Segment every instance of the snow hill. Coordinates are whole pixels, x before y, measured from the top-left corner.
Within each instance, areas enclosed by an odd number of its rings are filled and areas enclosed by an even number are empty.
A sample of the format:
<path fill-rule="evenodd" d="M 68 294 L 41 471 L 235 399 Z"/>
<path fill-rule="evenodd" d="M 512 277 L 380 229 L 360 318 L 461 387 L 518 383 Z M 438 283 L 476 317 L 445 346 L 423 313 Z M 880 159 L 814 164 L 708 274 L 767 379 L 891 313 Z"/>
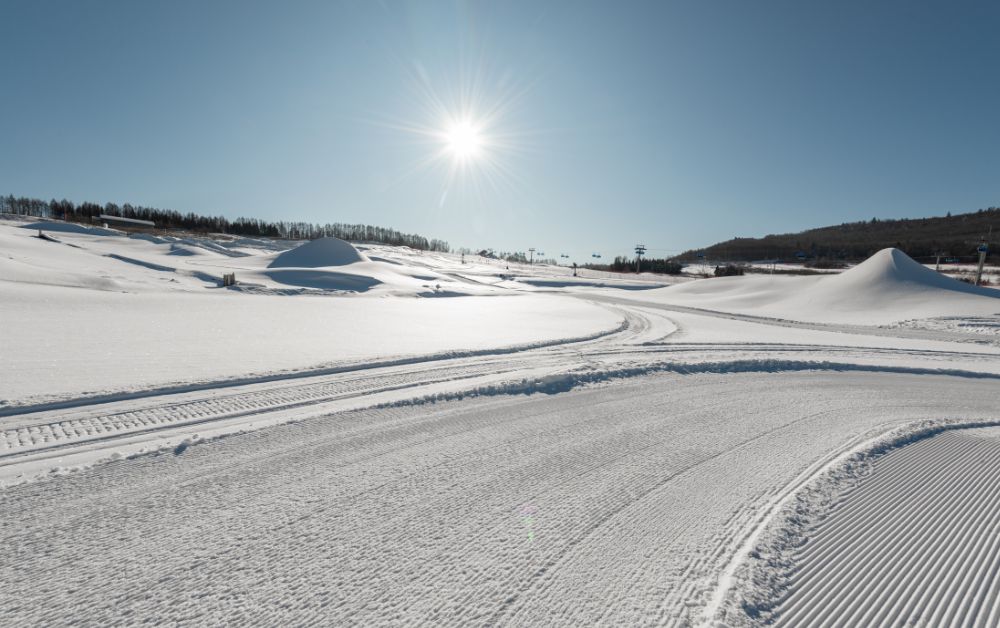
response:
<path fill-rule="evenodd" d="M 887 248 L 880 251 L 861 264 L 845 272 L 830 278 L 822 285 L 827 298 L 843 299 L 855 295 L 863 302 L 870 303 L 874 297 L 880 303 L 888 294 L 889 298 L 906 297 L 914 293 L 921 293 L 926 296 L 938 290 L 946 290 L 992 297 L 1000 297 L 1000 293 L 958 281 L 927 268 L 896 248 Z"/>
<path fill-rule="evenodd" d="M 987 316 L 1000 312 L 1000 291 L 977 287 L 952 279 L 923 266 L 898 249 L 888 248 L 880 251 L 861 264 L 840 274 L 802 277 L 755 275 L 701 280 L 659 291 L 657 297 L 667 302 L 718 310 L 803 321 L 860 324 L 884 324 L 913 319 L 960 315 Z"/>
<path fill-rule="evenodd" d="M 269 264 L 269 268 L 284 268 L 291 267 L 310 268 L 344 266 L 368 260 L 357 249 L 348 242 L 332 237 L 326 237 L 307 242 L 297 247 L 281 253 Z"/>

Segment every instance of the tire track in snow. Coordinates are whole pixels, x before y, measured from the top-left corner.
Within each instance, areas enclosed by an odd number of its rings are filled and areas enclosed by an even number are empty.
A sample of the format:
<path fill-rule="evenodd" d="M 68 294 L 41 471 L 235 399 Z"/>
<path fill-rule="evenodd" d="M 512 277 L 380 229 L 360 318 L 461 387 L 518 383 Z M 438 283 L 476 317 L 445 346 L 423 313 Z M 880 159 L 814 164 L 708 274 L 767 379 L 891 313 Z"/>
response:
<path fill-rule="evenodd" d="M 557 570 L 562 563 L 572 560 L 573 551 L 605 525 L 626 514 L 628 509 L 647 498 L 652 499 L 660 488 L 679 477 L 689 473 L 701 465 L 732 454 L 753 443 L 801 423 L 813 420 L 820 416 L 835 413 L 843 408 L 839 407 L 795 418 L 739 442 L 733 443 L 724 449 L 693 456 L 671 474 L 644 488 L 640 493 L 632 495 L 630 500 L 607 512 L 599 519 L 587 526 L 582 535 L 576 537 L 528 581 L 516 595 L 505 601 L 488 623 L 492 625 L 499 623 L 521 595 L 530 594 L 534 596 L 544 595 L 548 582 L 542 578 L 547 572 Z M 647 450 L 662 446 L 667 440 L 651 443 L 610 460 L 602 461 L 585 470 L 581 474 L 591 473 L 600 468 L 630 458 Z M 630 565 L 625 568 L 632 571 L 631 580 L 642 580 L 642 565 Z M 664 606 L 682 604 L 685 600 L 684 596 L 668 595 L 664 601 Z M 692 565 L 688 565 L 683 580 L 688 583 Z M 714 404 L 707 404 L 702 410 L 712 410 Z M 510 619 L 519 624 L 515 613 Z M 597 620 L 602 622 L 606 613 Z"/>
<path fill-rule="evenodd" d="M 491 613 L 556 556 L 568 556 L 534 582 L 503 621 L 535 625 L 683 625 L 706 591 L 688 588 L 691 580 L 705 581 L 724 561 L 718 550 L 739 534 L 761 495 L 784 485 L 817 456 L 877 422 L 906 420 L 914 414 L 886 402 L 905 398 L 933 413 L 962 401 L 982 412 L 992 407 L 988 388 L 976 380 L 954 380 L 944 393 L 925 378 L 900 375 L 802 373 L 798 374 L 659 375 L 557 396 L 497 397 L 426 406 L 342 413 L 201 444 L 176 457 L 168 453 L 100 466 L 90 471 L 4 489 L 0 529 L 10 548 L 0 567 L 0 605 L 11 625 L 156 623 L 294 625 L 485 625 Z M 835 413 L 779 428 L 819 410 L 839 408 Z M 726 452 L 685 472 L 677 472 L 718 451 Z M 663 598 L 672 590 L 691 592 L 691 599 Z M 535 508 L 530 522 L 518 507 L 527 501 Z"/>
<path fill-rule="evenodd" d="M 124 434 L 135 435 L 175 426 L 191 426 L 268 412 L 302 408 L 336 399 L 341 399 L 429 384 L 475 377 L 492 370 L 492 366 L 470 366 L 458 372 L 450 369 L 434 369 L 407 374 L 394 373 L 383 377 L 350 378 L 247 393 L 240 393 L 172 404 L 168 403 L 133 410 L 66 419 L 49 423 L 36 423 L 0 431 L 0 463 L 16 455 L 112 439 Z"/>
<path fill-rule="evenodd" d="M 14 426 L 0 431 L 0 460 L 25 452 L 59 448 L 78 443 L 113 439 L 117 434 L 153 432 L 176 425 L 191 425 L 312 405 L 335 399 L 471 378 L 486 373 L 512 372 L 524 369 L 526 363 L 551 364 L 565 355 L 566 346 L 642 342 L 651 326 L 646 316 L 617 308 L 608 308 L 620 313 L 623 321 L 618 328 L 587 337 L 493 351 L 471 352 L 476 358 L 431 356 L 383 365 L 368 365 L 360 370 L 342 369 L 263 378 L 238 386 L 232 383 L 220 383 L 198 396 L 199 385 L 176 392 L 153 396 L 151 392 L 122 396 L 106 403 L 94 398 L 67 401 L 35 407 L 0 409 L 0 413 L 13 417 Z M 524 359 L 496 358 L 519 352 L 527 353 Z M 580 355 L 581 348 L 573 348 L 573 353 Z M 185 400 L 172 402 L 174 395 Z M 44 420 L 55 415 L 58 421 Z M 219 394 L 219 389 L 233 392 Z"/>
<path fill-rule="evenodd" d="M 839 323 L 829 323 L 809 322 L 760 316 L 665 303 L 601 295 L 586 295 L 588 300 L 612 304 L 640 306 L 648 308 L 687 314 L 745 322 L 778 327 L 849 334 L 854 335 L 932 340 L 966 343 L 982 343 L 984 339 L 973 337 L 967 333 L 954 331 L 911 327 L 880 327 Z"/>

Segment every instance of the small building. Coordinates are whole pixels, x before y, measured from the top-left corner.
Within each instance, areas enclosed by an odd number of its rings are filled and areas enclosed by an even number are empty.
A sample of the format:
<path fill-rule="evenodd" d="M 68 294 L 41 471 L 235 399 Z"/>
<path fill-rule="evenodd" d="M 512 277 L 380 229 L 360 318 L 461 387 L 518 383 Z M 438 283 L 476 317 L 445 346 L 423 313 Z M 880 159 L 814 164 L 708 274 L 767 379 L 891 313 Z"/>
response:
<path fill-rule="evenodd" d="M 123 217 L 105 214 L 101 214 L 99 218 L 106 226 L 140 228 L 152 229 L 155 228 L 155 223 L 150 221 Z"/>

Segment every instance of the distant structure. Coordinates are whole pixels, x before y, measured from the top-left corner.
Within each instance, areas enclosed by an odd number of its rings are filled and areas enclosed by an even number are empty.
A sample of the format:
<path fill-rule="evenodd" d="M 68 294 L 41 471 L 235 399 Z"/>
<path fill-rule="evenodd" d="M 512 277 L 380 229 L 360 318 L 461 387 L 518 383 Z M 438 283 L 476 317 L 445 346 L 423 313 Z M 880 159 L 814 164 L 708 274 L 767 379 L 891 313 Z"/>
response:
<path fill-rule="evenodd" d="M 988 251 L 988 246 L 985 239 L 985 237 L 977 248 L 978 258 L 978 263 L 975 278 L 975 285 L 979 287 L 982 283 L 982 277 L 985 261 Z"/>
<path fill-rule="evenodd" d="M 130 218 L 126 218 L 107 214 L 100 214 L 98 218 L 107 226 L 112 224 L 116 224 L 120 226 L 127 227 L 155 228 L 155 223 L 151 221 Z"/>
<path fill-rule="evenodd" d="M 641 272 L 641 258 L 643 254 L 645 254 L 647 247 L 643 244 L 637 244 L 635 248 L 636 258 L 636 272 L 637 274 Z"/>

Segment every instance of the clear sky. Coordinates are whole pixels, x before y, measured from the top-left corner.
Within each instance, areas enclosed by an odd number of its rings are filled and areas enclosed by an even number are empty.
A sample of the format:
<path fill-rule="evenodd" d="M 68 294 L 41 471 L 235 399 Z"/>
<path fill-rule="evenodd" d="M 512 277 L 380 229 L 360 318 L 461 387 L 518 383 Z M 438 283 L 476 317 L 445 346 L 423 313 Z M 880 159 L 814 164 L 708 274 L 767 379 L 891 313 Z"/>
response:
<path fill-rule="evenodd" d="M 754 236 L 862 219 L 938 215 L 1000 205 L 1000 3 L 876 1 L 436 2 L 202 2 L 0 0 L 0 194 L 123 202 L 230 216 L 376 224 L 446 239 L 453 245 L 518 250 L 536 247 L 550 256 L 628 253 L 640 241 L 655 255 L 738 236 Z"/>

